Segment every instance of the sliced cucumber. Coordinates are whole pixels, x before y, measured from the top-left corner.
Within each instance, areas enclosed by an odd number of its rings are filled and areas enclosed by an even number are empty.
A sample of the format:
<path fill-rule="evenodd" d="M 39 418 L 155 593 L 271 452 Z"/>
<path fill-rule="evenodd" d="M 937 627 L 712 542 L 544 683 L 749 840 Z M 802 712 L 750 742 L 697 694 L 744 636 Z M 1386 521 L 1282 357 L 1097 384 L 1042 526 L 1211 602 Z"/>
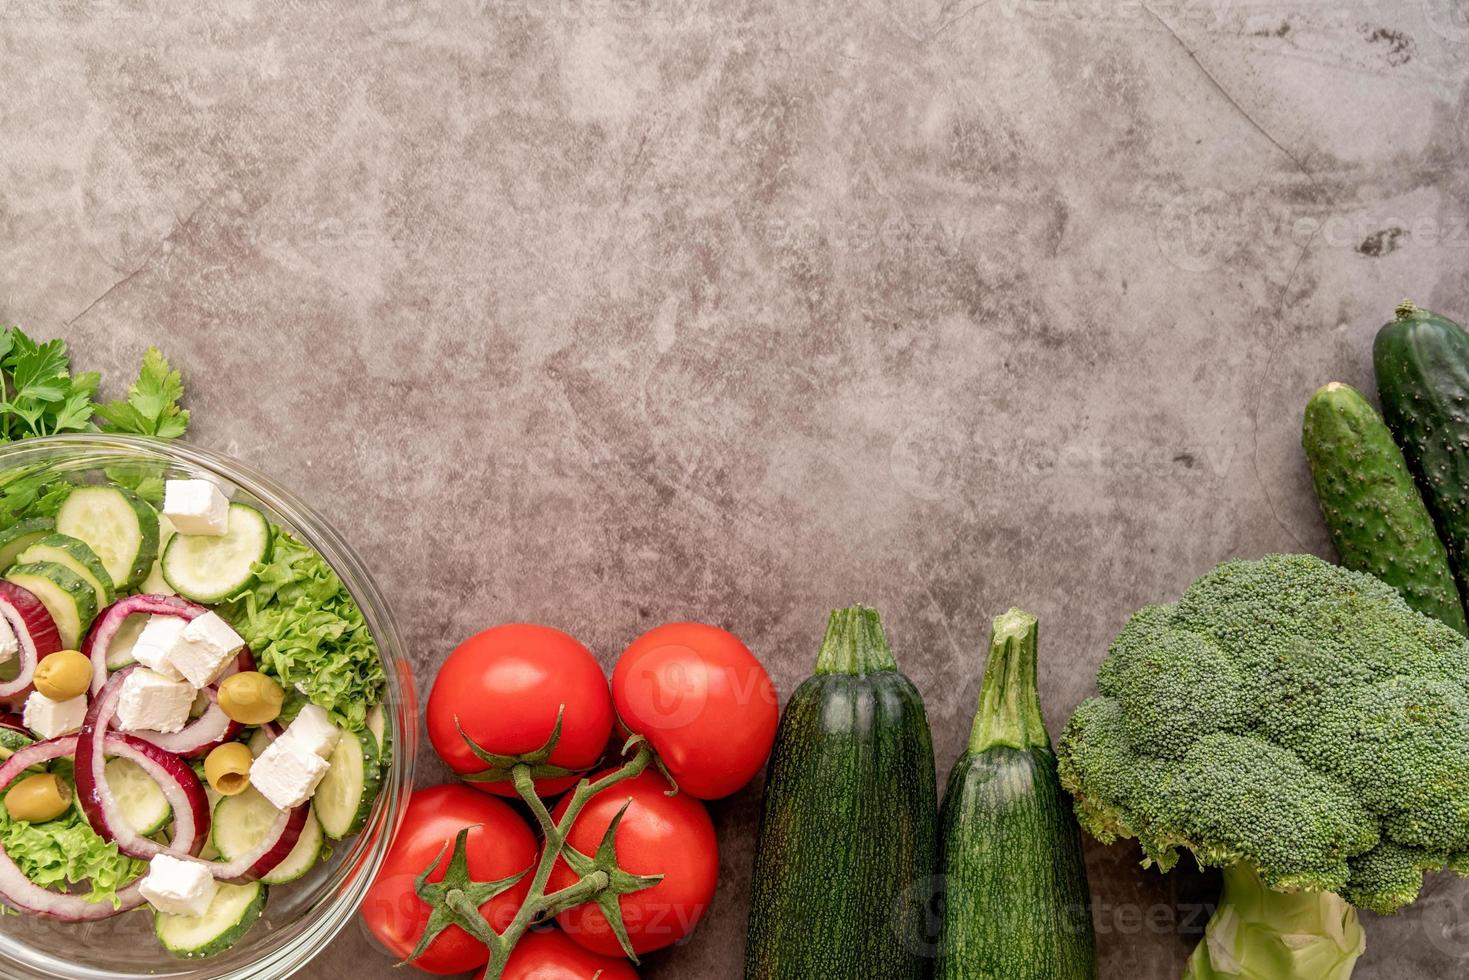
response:
<path fill-rule="evenodd" d="M 208 803 L 211 816 L 211 828 L 213 824 L 213 815 L 219 804 L 225 797 L 216 791 L 206 779 L 201 777 L 201 781 Z M 220 855 L 214 844 L 211 834 L 200 849 L 199 856 L 201 860 L 212 861 L 220 859 Z"/>
<path fill-rule="evenodd" d="M 249 787 L 235 796 L 222 797 L 214 808 L 211 841 L 222 857 L 228 862 L 248 852 L 262 841 L 280 815 L 280 811 L 253 787 Z"/>
<path fill-rule="evenodd" d="M 161 561 L 155 561 L 148 574 L 138 586 L 139 593 L 147 595 L 177 595 L 176 591 L 168 583 L 162 572 Z"/>
<path fill-rule="evenodd" d="M 173 955 L 189 958 L 205 957 L 223 952 L 241 939 L 261 916 L 266 902 L 267 888 L 258 881 L 245 884 L 221 883 L 207 911 L 202 916 L 184 916 L 158 912 L 154 918 L 155 933 L 163 946 Z"/>
<path fill-rule="evenodd" d="M 147 575 L 137 588 L 140 593 L 150 595 L 176 595 L 175 590 L 169 585 L 164 577 L 160 559 L 153 562 Z M 159 556 L 165 552 L 169 543 L 177 532 L 172 523 L 165 515 L 159 514 L 160 533 L 159 544 Z"/>
<path fill-rule="evenodd" d="M 13 566 L 5 575 L 5 579 L 28 590 L 37 596 L 51 615 L 58 629 L 62 646 L 67 649 L 77 649 L 80 638 L 96 616 L 98 609 L 95 592 L 89 583 L 70 569 L 53 562 L 38 562 Z"/>
<path fill-rule="evenodd" d="M 113 758 L 106 763 L 105 772 L 109 787 L 118 804 L 123 816 L 138 834 L 149 837 L 164 828 L 171 816 L 171 809 L 159 785 L 137 764 L 125 758 Z"/>
<path fill-rule="evenodd" d="M 14 524 L 0 532 L 0 569 L 7 568 L 15 563 L 20 552 L 47 535 L 54 532 L 55 522 L 49 518 L 32 518 Z"/>
<path fill-rule="evenodd" d="M 345 731 L 329 760 L 330 767 L 322 779 L 312 800 L 323 830 L 328 838 L 338 840 L 358 831 L 365 824 L 381 785 L 381 770 L 379 766 L 375 739 L 366 731 Z"/>
<path fill-rule="evenodd" d="M 284 860 L 268 873 L 262 876 L 260 880 L 271 885 L 287 883 L 301 878 L 315 865 L 321 854 L 323 842 L 323 833 L 319 822 L 315 816 L 313 808 L 309 815 L 296 844 Z"/>
<path fill-rule="evenodd" d="M 142 581 L 157 556 L 159 536 L 158 513 L 147 503 L 130 491 L 114 486 L 86 486 L 75 489 L 60 508 L 56 520 L 56 530 L 86 542 L 99 557 L 117 588 L 126 590 Z"/>
<path fill-rule="evenodd" d="M 256 564 L 269 559 L 272 537 L 269 522 L 259 510 L 244 504 L 233 503 L 229 508 L 229 526 L 225 535 L 215 536 L 176 534 L 163 555 L 161 564 L 165 580 L 179 594 L 194 601 L 207 603 L 221 600 L 253 580 Z"/>
<path fill-rule="evenodd" d="M 109 670 L 118 670 L 135 662 L 133 648 L 151 616 L 145 613 L 136 613 L 126 617 L 110 643 L 106 657 L 106 665 Z"/>
<path fill-rule="evenodd" d="M 365 722 L 367 731 L 372 735 L 376 743 L 379 769 L 384 772 L 388 767 L 392 756 L 391 736 L 387 728 L 386 713 L 383 705 L 379 704 L 372 707 L 367 714 Z"/>
<path fill-rule="evenodd" d="M 93 588 L 99 608 L 110 605 L 116 597 L 113 580 L 94 551 L 83 541 L 61 533 L 53 533 L 40 539 L 21 552 L 15 560 L 19 563 L 54 562 L 70 569 L 89 583 Z"/>
<path fill-rule="evenodd" d="M 253 757 L 257 757 L 268 747 L 272 740 L 264 728 L 255 728 L 248 741 L 247 745 L 251 752 Z"/>

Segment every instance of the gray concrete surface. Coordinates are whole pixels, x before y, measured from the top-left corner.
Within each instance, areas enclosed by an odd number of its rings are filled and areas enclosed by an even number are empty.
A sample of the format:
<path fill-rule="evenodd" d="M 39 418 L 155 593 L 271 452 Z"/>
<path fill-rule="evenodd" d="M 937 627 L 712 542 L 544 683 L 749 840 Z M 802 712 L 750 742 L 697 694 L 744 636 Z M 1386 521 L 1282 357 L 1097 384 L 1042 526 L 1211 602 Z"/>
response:
<path fill-rule="evenodd" d="M 732 627 L 765 659 L 786 694 L 808 672 L 828 608 L 862 599 L 882 608 L 900 660 L 929 698 L 941 774 L 961 750 L 990 616 L 1017 603 L 1041 615 L 1046 713 L 1054 731 L 1085 695 L 1109 640 L 1135 606 L 1171 597 L 1216 560 L 1295 548 L 1329 554 L 1298 447 L 1298 414 L 1311 389 L 1332 378 L 1370 386 L 1369 341 L 1398 298 L 1469 317 L 1469 9 L 1463 0 L 1286 3 L 1278 0 L 779 0 L 424 0 L 162 3 L 157 0 L 0 0 L 0 320 L 71 340 L 79 362 L 119 380 L 153 341 L 186 372 L 197 441 L 251 461 L 312 499 L 364 554 L 394 603 L 425 682 L 457 640 L 496 621 L 533 619 L 571 629 L 608 662 L 645 626 L 686 616 Z M 1089 848 L 1106 979 L 1179 975 L 1207 881 L 1187 869 L 1159 877 L 1122 845 Z M 756 790 L 714 807 L 723 845 L 723 889 L 691 942 L 648 963 L 645 977 L 735 977 L 741 954 Z M 1436 878 L 1418 909 L 1370 924 L 1367 980 L 1465 975 L 1467 885 Z M 324 980 L 389 975 L 354 926 L 309 971 Z"/>

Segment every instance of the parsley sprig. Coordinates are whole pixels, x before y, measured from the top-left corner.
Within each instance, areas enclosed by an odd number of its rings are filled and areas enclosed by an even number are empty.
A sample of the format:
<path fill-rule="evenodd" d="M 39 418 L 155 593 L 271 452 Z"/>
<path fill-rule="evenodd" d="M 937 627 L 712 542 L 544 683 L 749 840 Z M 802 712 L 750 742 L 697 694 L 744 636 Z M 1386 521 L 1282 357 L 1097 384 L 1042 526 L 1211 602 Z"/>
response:
<path fill-rule="evenodd" d="M 101 379 L 97 372 L 71 373 L 69 355 L 63 339 L 36 342 L 16 326 L 0 331 L 0 442 L 61 433 L 93 431 L 176 438 L 185 433 L 190 413 L 178 405 L 184 393 L 181 377 L 155 347 L 147 351 L 138 377 L 129 387 L 126 399 L 99 404 L 93 401 Z"/>
<path fill-rule="evenodd" d="M 60 338 L 38 343 L 16 326 L 0 329 L 0 443 L 60 433 L 97 431 L 168 438 L 182 437 L 188 426 L 189 412 L 178 405 L 184 394 L 182 379 L 156 347 L 147 350 L 137 379 L 128 387 L 127 398 L 98 404 L 94 399 L 101 379 L 97 372 L 72 373 L 66 344 Z M 70 481 L 39 466 L 0 471 L 0 528 L 27 517 L 52 516 L 73 487 Z M 108 476 L 150 500 L 161 504 L 163 481 L 156 467 L 130 465 L 110 468 Z"/>

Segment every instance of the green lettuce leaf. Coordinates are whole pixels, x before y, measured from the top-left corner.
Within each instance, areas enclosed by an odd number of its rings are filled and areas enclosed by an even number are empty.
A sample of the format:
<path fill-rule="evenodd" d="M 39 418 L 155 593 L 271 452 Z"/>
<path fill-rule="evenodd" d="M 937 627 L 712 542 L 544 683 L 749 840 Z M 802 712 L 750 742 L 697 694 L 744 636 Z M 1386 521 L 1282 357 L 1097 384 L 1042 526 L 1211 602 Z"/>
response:
<path fill-rule="evenodd" d="M 37 824 L 12 820 L 4 806 L 0 806 L 0 845 L 30 880 L 41 886 L 65 890 L 70 886 L 86 883 L 89 889 L 84 896 L 88 901 L 117 903 L 117 890 L 147 871 L 147 864 L 119 854 L 116 845 L 104 842 L 74 807 L 57 819 Z"/>
<path fill-rule="evenodd" d="M 301 688 L 309 699 L 326 709 L 337 723 L 358 731 L 364 727 L 366 711 L 382 699 L 385 680 L 378 650 L 359 608 L 336 574 L 317 553 L 286 532 L 277 527 L 271 560 L 257 566 L 256 580 L 215 608 L 244 638 L 264 673 L 274 676 L 289 690 Z"/>

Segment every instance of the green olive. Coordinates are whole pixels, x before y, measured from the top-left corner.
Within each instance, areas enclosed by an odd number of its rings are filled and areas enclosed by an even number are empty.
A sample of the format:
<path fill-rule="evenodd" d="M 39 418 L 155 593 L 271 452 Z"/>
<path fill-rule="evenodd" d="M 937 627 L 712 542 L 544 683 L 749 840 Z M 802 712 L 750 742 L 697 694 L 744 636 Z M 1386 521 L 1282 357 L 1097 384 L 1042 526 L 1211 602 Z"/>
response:
<path fill-rule="evenodd" d="M 249 773 L 253 757 L 246 744 L 231 742 L 217 747 L 210 752 L 204 762 L 205 775 L 212 787 L 223 796 L 234 796 L 244 791 L 249 785 Z"/>
<path fill-rule="evenodd" d="M 54 701 L 67 701 L 84 694 L 89 690 L 93 677 L 92 664 L 86 656 L 75 650 L 62 650 L 46 656 L 36 667 L 33 678 L 34 687 L 44 696 Z"/>
<path fill-rule="evenodd" d="M 49 821 L 65 813 L 72 801 L 72 792 L 68 784 L 55 774 L 45 773 L 30 776 L 18 782 L 6 793 L 4 803 L 12 819 L 34 823 Z"/>
<path fill-rule="evenodd" d="M 220 685 L 218 691 L 218 704 L 225 714 L 233 720 L 249 725 L 259 725 L 273 721 L 279 716 L 284 698 L 284 691 L 280 684 L 260 672 L 249 671 L 235 674 L 225 679 Z"/>

